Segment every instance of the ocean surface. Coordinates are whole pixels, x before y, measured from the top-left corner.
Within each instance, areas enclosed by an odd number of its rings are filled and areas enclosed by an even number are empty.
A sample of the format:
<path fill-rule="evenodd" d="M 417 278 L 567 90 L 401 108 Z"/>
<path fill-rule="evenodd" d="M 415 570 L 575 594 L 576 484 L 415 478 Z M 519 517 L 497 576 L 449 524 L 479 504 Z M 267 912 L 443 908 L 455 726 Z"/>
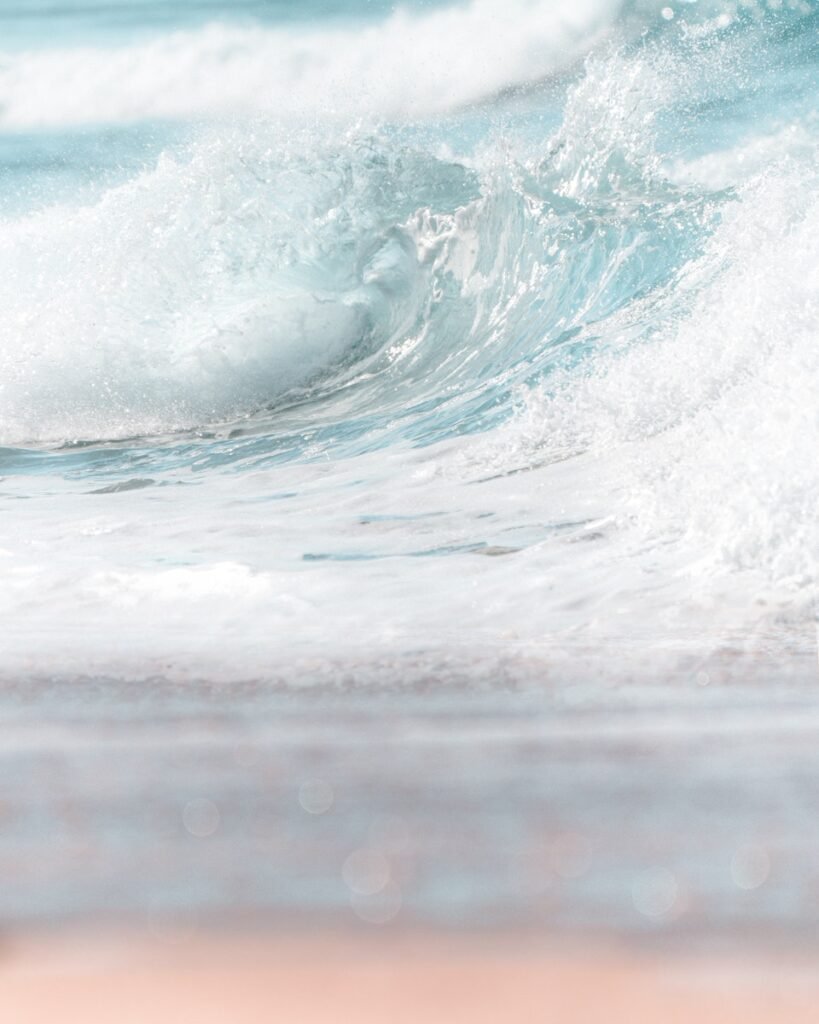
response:
<path fill-rule="evenodd" d="M 547 913 L 574 924 L 676 922 L 686 907 L 710 908 L 723 921 L 812 921 L 799 896 L 809 882 L 816 709 L 815 569 L 819 552 L 819 8 L 813 0 L 465 0 L 459 3 L 373 0 L 0 0 L 0 679 L 3 683 L 2 862 L 19 883 L 0 894 L 0 918 L 12 921 L 105 911 L 334 907 L 350 900 L 362 920 L 392 920 L 401 905 L 427 920 Z M 792 868 L 761 903 L 748 902 L 779 857 Z M 624 815 L 636 824 L 631 848 L 614 839 Z M 387 877 L 388 853 L 418 869 Z M 570 895 L 533 903 L 557 878 Z M 707 831 L 713 857 L 690 845 Z M 781 773 L 760 782 L 761 763 Z"/>

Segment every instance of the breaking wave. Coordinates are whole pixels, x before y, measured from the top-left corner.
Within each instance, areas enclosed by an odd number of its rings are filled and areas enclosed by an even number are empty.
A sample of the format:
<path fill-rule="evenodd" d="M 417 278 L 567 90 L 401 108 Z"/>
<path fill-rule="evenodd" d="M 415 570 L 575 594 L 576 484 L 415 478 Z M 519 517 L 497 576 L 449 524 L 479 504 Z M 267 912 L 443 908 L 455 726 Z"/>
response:
<path fill-rule="evenodd" d="M 392 117 L 428 116 L 473 103 L 508 88 L 538 80 L 571 65 L 614 27 L 622 0 L 578 0 L 570 5 L 546 0 L 473 0 L 465 4 L 416 11 L 399 9 L 384 21 L 336 25 L 248 26 L 214 23 L 195 29 L 177 31 L 132 44 L 83 46 L 8 53 L 0 61 L 0 127 L 14 128 L 251 113 L 301 119 L 372 115 Z"/>
<path fill-rule="evenodd" d="M 489 32 L 488 0 L 466 6 L 395 16 L 352 35 L 345 27 L 205 28 L 126 48 L 8 58 L 0 75 L 6 125 L 240 112 L 235 124 L 209 118 L 140 173 L 88 200 L 46 206 L 0 222 L 0 467 L 13 513 L 38 527 L 48 560 L 7 539 L 6 621 L 27 610 L 10 664 L 25 665 L 60 608 L 59 656 L 85 668 L 208 664 L 240 657 L 242 672 L 264 671 L 278 642 L 343 647 L 363 620 L 375 622 L 368 643 L 390 650 L 514 640 L 518 648 L 549 638 L 694 634 L 734 606 L 745 624 L 760 611 L 800 615 L 813 601 L 816 560 L 819 281 L 815 10 L 809 7 L 704 11 L 686 21 L 672 8 L 602 46 L 598 36 L 627 17 L 607 6 L 513 4 Z M 453 113 L 454 109 L 566 66 L 593 48 L 560 88 L 560 110 L 549 120 L 550 87 Z M 125 608 L 132 633 L 127 657 L 104 642 Z M 447 48 L 456 25 L 476 42 L 466 68 Z M 384 83 L 399 44 L 414 56 Z M 97 563 L 85 563 L 78 538 L 93 537 Z M 229 61 L 236 61 L 235 93 L 224 90 Z M 17 88 L 29 70 L 44 92 Z M 190 625 L 205 618 L 215 626 L 204 639 Z M 459 572 L 438 568 L 452 556 Z"/>

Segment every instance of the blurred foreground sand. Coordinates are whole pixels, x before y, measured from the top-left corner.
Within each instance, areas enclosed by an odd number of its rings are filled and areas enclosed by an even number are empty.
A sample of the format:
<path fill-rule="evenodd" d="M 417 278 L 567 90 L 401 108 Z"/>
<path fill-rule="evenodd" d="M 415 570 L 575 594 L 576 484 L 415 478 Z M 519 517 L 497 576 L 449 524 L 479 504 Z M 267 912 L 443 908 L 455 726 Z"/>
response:
<path fill-rule="evenodd" d="M 86 1024 L 167 1024 L 194 1021 L 198 1024 L 340 1024 L 436 1024 L 558 1021 L 562 1024 L 674 1024 L 686 1022 L 701 1024 L 799 1024 L 818 1020 L 819 976 L 808 958 L 699 952 L 695 954 L 547 945 L 524 938 L 489 941 L 441 935 L 385 935 L 382 940 L 328 933 L 293 937 L 217 934 L 175 941 L 75 935 L 7 941 L 0 966 L 0 1003 L 3 1020 L 19 1024 L 50 1024 L 56 1020 Z"/>

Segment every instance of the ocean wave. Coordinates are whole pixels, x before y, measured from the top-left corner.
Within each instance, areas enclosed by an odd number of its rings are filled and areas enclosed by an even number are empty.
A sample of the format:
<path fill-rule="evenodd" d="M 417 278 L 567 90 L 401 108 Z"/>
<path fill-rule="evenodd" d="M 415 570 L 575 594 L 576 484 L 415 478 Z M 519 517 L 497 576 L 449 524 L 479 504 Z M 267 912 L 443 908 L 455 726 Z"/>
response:
<path fill-rule="evenodd" d="M 467 161 L 436 155 L 393 134 L 304 132 L 297 137 L 269 124 L 206 133 L 187 154 L 165 154 L 156 168 L 109 192 L 94 206 L 54 207 L 0 227 L 0 297 L 7 315 L 0 328 L 0 440 L 5 443 L 114 438 L 199 428 L 255 416 L 258 431 L 282 406 L 311 399 L 311 415 L 333 418 L 352 437 L 381 420 L 383 442 L 391 435 L 429 443 L 468 421 L 470 431 L 483 429 L 501 414 L 514 387 L 596 354 L 606 343 L 602 323 L 671 279 L 708 226 L 708 199 L 701 193 L 680 191 L 665 180 L 652 146 L 652 119 L 666 85 L 650 66 L 594 61 L 572 93 L 561 128 L 527 154 L 511 155 L 502 138 Z"/>
<path fill-rule="evenodd" d="M 543 0 L 473 0 L 467 4 L 416 12 L 398 10 L 384 21 L 345 26 L 245 27 L 215 23 L 193 30 L 175 32 L 132 45 L 46 49 L 6 54 L 0 58 L 0 127 L 13 129 L 132 120 L 216 116 L 240 112 L 306 119 L 359 116 L 420 116 L 444 112 L 563 69 L 584 55 L 616 21 L 622 0 L 578 0 L 572 4 Z"/>
<path fill-rule="evenodd" d="M 676 38 L 593 54 L 566 93 L 561 123 L 553 132 L 491 130 L 464 156 L 425 127 L 285 128 L 269 120 L 204 128 L 189 149 L 168 151 L 156 167 L 109 191 L 95 205 L 53 207 L 0 225 L 0 439 L 37 450 L 0 450 L 6 508 L 3 612 L 17 627 L 3 664 L 33 672 L 55 662 L 76 671 L 265 673 L 276 658 L 343 650 L 368 622 L 367 651 L 483 649 L 495 644 L 542 652 L 545 637 L 567 650 L 579 640 L 602 652 L 645 645 L 647 674 L 657 677 L 656 644 L 686 643 L 693 665 L 730 625 L 747 637 L 770 611 L 801 614 L 815 596 L 817 545 L 811 516 L 819 496 L 816 466 L 817 149 L 809 102 L 790 109 L 789 125 L 753 110 L 741 137 L 711 139 L 719 109 L 734 101 L 747 113 L 750 35 L 687 48 Z M 791 50 L 765 53 L 765 64 L 793 89 Z M 707 145 L 674 146 L 708 112 Z"/>
<path fill-rule="evenodd" d="M 703 580 L 741 572 L 755 574 L 759 596 L 788 601 L 798 591 L 807 605 L 814 599 L 819 552 L 812 512 L 819 500 L 819 473 L 811 453 L 819 442 L 819 405 L 814 384 L 819 370 L 816 344 L 819 319 L 819 204 L 804 197 L 816 195 L 818 148 L 808 156 L 785 157 L 753 176 L 721 211 L 720 222 L 699 258 L 686 265 L 669 308 L 657 311 L 643 343 L 600 359 L 588 376 L 564 379 L 561 387 L 536 387 L 524 395 L 519 413 L 497 435 L 479 445 L 475 469 L 485 474 L 489 465 L 546 464 L 569 454 L 596 461 L 596 478 L 610 480 L 609 511 L 641 538 L 632 542 L 654 550 L 656 562 L 676 558 L 676 570 Z"/>
<path fill-rule="evenodd" d="M 446 215 L 476 191 L 466 170 L 414 152 L 379 148 L 367 137 L 343 144 L 299 146 L 268 132 L 258 137 L 241 133 L 203 139 L 186 159 L 165 155 L 155 169 L 107 193 L 98 204 L 83 208 L 56 207 L 3 226 L 0 235 L 1 292 L 6 314 L 0 333 L 0 433 L 7 440 L 121 436 L 193 427 L 258 410 L 285 394 L 405 337 L 428 301 L 429 264 L 405 220 L 419 208 Z"/>

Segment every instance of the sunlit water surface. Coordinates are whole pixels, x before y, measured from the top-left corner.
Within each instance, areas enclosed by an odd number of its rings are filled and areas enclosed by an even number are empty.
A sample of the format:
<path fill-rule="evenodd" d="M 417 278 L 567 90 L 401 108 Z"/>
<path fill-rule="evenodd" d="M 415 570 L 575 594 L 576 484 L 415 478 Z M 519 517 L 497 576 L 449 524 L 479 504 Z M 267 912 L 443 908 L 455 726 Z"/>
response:
<path fill-rule="evenodd" d="M 541 922 L 635 929 L 810 925 L 816 732 L 814 602 L 819 284 L 817 9 L 811 0 L 767 4 L 482 0 L 461 4 L 313 3 L 0 3 L 0 512 L 3 863 L 17 882 L 0 897 L 0 916 L 14 922 L 92 915 L 323 912 L 369 921 Z"/>

